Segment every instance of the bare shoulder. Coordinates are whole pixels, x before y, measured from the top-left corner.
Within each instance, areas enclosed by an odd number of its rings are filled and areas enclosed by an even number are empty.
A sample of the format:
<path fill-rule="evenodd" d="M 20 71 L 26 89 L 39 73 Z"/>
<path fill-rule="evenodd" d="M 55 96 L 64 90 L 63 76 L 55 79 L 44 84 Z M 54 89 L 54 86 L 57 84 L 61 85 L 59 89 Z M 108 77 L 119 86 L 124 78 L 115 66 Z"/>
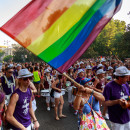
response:
<path fill-rule="evenodd" d="M 11 97 L 10 102 L 17 102 L 19 98 L 19 95 L 16 93 L 14 93 Z"/>

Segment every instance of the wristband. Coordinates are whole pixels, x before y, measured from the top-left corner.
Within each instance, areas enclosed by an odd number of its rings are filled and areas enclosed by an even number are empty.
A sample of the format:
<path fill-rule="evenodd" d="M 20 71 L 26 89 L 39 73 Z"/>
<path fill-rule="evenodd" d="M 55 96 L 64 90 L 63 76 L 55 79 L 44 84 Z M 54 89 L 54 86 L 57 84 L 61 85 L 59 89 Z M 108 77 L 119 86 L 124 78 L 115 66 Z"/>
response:
<path fill-rule="evenodd" d="M 75 96 L 82 97 L 82 95 L 75 94 L 77 95 Z"/>
<path fill-rule="evenodd" d="M 92 90 L 91 95 L 95 94 L 94 93 L 94 90 Z"/>
<path fill-rule="evenodd" d="M 37 122 L 37 120 L 34 120 L 33 123 Z"/>

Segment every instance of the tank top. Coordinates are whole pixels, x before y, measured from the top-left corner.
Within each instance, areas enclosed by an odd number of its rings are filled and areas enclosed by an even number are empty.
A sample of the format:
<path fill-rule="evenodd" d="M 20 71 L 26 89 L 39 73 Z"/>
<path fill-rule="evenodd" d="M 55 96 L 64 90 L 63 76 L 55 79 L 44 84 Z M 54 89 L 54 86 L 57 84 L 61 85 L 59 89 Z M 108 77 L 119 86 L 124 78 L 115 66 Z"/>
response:
<path fill-rule="evenodd" d="M 19 122 L 25 127 L 27 128 L 31 123 L 31 119 L 29 111 L 29 105 L 31 98 L 32 94 L 30 89 L 28 87 L 26 92 L 22 92 L 19 88 L 15 90 L 13 94 L 17 93 L 19 96 L 19 98 L 16 104 L 16 105 L 13 116 L 14 116 L 15 119 Z M 10 127 L 13 129 L 17 130 L 21 130 L 11 125 Z"/>
<path fill-rule="evenodd" d="M 3 90 L 4 91 L 6 95 L 10 95 L 12 92 L 13 94 L 13 92 L 15 88 L 15 81 L 13 76 L 12 76 L 8 78 L 4 75 L 4 76 L 1 77 L 1 81 Z"/>
<path fill-rule="evenodd" d="M 38 71 L 34 71 L 33 74 L 34 78 L 33 81 L 36 82 L 40 81 L 40 77 L 39 76 Z"/>
<path fill-rule="evenodd" d="M 49 80 L 49 77 L 48 79 L 46 75 L 45 77 L 44 88 L 47 89 L 49 89 L 51 85 L 51 75 Z"/>
<path fill-rule="evenodd" d="M 56 88 L 62 89 L 62 85 L 60 79 L 58 84 L 56 84 Z M 57 89 L 56 92 L 60 93 L 62 92 L 59 92 Z"/>

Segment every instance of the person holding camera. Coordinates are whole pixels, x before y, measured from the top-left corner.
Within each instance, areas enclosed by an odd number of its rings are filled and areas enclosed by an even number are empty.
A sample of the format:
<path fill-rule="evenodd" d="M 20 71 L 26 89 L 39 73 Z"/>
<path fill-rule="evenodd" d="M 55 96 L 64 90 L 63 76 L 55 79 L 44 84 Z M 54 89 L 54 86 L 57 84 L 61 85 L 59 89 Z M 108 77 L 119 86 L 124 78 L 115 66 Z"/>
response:
<path fill-rule="evenodd" d="M 130 75 L 130 71 L 124 66 L 119 66 L 114 73 L 116 79 L 110 82 L 105 86 L 103 94 L 105 98 L 105 100 L 104 105 L 108 106 L 108 110 L 109 118 L 111 122 L 111 124 L 112 130 L 126 130 L 130 129 L 130 103 L 129 105 L 130 88 L 127 82 L 128 80 L 128 76 Z"/>

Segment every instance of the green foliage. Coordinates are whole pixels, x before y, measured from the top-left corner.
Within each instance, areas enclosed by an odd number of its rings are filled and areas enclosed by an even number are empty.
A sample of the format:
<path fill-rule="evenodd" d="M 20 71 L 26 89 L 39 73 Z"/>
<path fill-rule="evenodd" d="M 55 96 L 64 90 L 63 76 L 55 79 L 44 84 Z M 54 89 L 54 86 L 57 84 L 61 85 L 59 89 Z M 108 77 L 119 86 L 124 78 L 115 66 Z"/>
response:
<path fill-rule="evenodd" d="M 14 54 L 13 57 L 13 61 L 16 62 L 22 62 L 20 63 L 25 62 L 37 62 L 41 61 L 41 59 L 34 55 L 34 54 L 23 47 L 15 47 L 14 49 L 16 50 L 12 53 Z"/>
<path fill-rule="evenodd" d="M 5 52 L 3 52 L 0 48 L 0 57 L 2 57 L 3 56 Z"/>
<path fill-rule="evenodd" d="M 8 62 L 12 60 L 13 56 L 9 55 L 7 57 L 6 55 L 3 59 L 3 61 Z"/>
<path fill-rule="evenodd" d="M 127 29 L 126 27 L 126 23 L 124 21 L 114 20 L 112 19 L 105 27 L 98 36 L 86 52 L 84 53 L 83 58 L 88 56 L 88 53 L 90 57 L 90 58 L 95 57 L 95 53 L 96 55 L 105 56 L 116 55 L 121 58 L 123 58 L 130 57 L 130 53 L 129 55 L 130 49 L 130 40 L 129 42 L 130 37 L 129 33 L 130 29 L 130 25 L 127 26 Z M 92 50 L 94 51 L 89 51 Z M 91 54 L 89 54 L 90 52 Z"/>

